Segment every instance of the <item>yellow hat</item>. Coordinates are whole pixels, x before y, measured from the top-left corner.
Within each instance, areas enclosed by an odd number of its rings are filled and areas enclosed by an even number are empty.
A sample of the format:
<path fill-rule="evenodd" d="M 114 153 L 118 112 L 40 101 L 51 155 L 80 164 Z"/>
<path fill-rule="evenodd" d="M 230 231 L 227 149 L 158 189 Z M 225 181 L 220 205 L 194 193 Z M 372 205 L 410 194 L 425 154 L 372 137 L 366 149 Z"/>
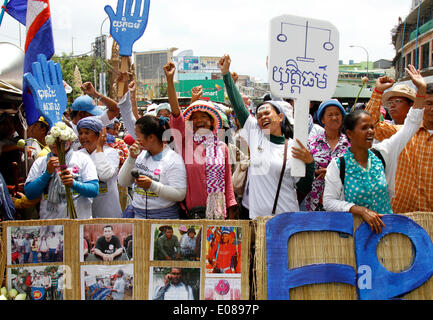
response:
<path fill-rule="evenodd" d="M 45 120 L 41 115 L 39 119 L 37 120 L 41 122 L 42 122 L 48 126 L 49 126 L 48 122 L 46 121 Z"/>

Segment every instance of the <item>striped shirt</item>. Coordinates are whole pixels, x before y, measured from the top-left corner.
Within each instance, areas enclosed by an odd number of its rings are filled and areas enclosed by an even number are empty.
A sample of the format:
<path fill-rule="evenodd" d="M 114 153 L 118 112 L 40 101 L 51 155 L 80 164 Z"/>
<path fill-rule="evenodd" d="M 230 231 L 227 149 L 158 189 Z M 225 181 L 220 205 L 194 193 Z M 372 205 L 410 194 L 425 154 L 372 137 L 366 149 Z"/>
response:
<path fill-rule="evenodd" d="M 399 156 L 397 171 L 395 181 L 395 196 L 391 201 L 391 205 L 394 213 L 400 213 L 420 211 L 429 212 L 433 211 L 433 135 L 422 124 L 417 132 L 408 143 Z M 402 125 L 397 125 L 384 121 L 380 121 L 380 110 L 382 94 L 373 91 L 371 98 L 367 105 L 366 110 L 370 113 L 375 124 L 375 138 L 380 141 L 390 137 L 400 129 Z"/>

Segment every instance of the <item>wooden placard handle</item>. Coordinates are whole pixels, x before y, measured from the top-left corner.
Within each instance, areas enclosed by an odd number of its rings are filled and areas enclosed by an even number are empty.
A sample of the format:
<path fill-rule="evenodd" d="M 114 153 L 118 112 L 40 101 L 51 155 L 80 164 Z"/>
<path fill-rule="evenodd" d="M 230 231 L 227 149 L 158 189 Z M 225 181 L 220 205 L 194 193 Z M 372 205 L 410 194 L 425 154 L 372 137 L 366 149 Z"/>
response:
<path fill-rule="evenodd" d="M 128 67 L 129 57 L 127 56 L 121 56 L 121 59 L 120 72 L 126 72 L 128 71 Z M 118 85 L 117 95 L 119 99 L 120 98 L 123 97 L 124 93 L 124 88 L 125 82 L 119 82 Z"/>

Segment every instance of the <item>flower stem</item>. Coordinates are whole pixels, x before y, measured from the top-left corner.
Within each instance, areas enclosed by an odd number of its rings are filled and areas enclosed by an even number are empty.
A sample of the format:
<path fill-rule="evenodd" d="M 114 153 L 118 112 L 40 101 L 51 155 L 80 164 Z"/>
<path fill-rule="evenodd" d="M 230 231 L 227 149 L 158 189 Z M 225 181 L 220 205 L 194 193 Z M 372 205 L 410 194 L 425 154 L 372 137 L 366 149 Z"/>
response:
<path fill-rule="evenodd" d="M 362 86 L 361 86 L 356 98 L 356 99 L 353 106 L 352 107 L 351 111 L 352 113 L 355 109 L 356 104 L 358 100 L 359 96 L 361 92 L 364 87 L 364 83 L 362 83 Z"/>
<path fill-rule="evenodd" d="M 67 167 L 66 163 L 65 146 L 65 142 L 60 140 L 61 139 L 57 138 L 55 144 L 56 142 L 57 154 L 59 159 L 59 163 L 62 170 L 66 169 Z M 69 186 L 65 186 L 66 191 L 67 209 L 68 214 L 71 220 L 72 219 L 77 219 L 77 216 L 73 200 L 71 189 Z"/>

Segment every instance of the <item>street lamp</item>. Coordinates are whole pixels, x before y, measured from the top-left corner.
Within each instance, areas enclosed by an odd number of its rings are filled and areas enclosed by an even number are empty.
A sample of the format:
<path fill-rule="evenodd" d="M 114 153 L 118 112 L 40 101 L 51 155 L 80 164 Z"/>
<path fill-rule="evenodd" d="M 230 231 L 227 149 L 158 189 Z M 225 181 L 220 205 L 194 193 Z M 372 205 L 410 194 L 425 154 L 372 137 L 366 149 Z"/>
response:
<path fill-rule="evenodd" d="M 356 47 L 363 49 L 366 53 L 367 57 L 367 70 L 366 68 L 367 73 L 367 77 L 368 79 L 368 75 L 369 69 L 368 71 L 369 65 L 369 55 L 367 49 L 363 48 L 365 47 L 354 45 L 350 45 L 351 48 Z"/>
<path fill-rule="evenodd" d="M 102 94 L 106 95 L 105 90 L 105 81 L 103 81 L 104 74 L 103 69 L 103 59 L 106 57 L 102 57 L 102 53 L 101 56 L 100 70 L 99 81 L 99 88 Z M 101 54 L 102 52 L 102 43 L 105 43 L 105 41 L 103 42 L 104 34 L 103 36 L 102 28 L 104 23 L 109 17 L 107 16 L 102 22 L 100 26 L 100 32 L 101 50 Z M 95 88 L 96 86 L 96 75 L 95 77 Z M 106 51 L 106 46 L 104 49 L 104 54 Z"/>

